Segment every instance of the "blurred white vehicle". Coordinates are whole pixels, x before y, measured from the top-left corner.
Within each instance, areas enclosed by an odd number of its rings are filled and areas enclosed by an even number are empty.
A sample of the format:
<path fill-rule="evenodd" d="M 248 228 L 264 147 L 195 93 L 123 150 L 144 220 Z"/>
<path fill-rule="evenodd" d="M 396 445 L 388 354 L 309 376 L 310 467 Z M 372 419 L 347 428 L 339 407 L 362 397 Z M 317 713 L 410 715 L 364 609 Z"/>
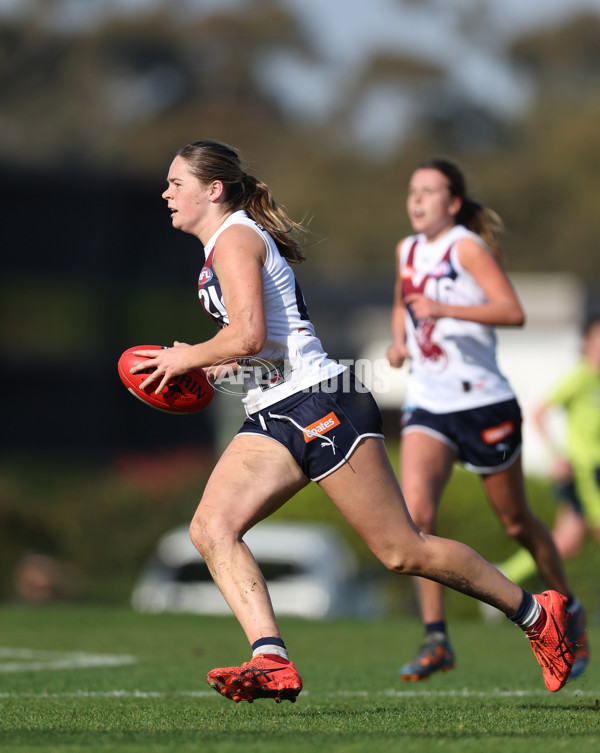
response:
<path fill-rule="evenodd" d="M 383 612 L 379 589 L 360 578 L 356 556 L 338 531 L 326 525 L 307 523 L 276 523 L 264 522 L 254 527 L 244 537 L 266 579 L 276 614 L 316 619 L 339 616 L 371 616 Z M 181 612 L 227 616 L 231 611 L 213 581 L 204 560 L 191 543 L 187 525 L 168 531 L 158 542 L 155 552 L 143 570 L 134 588 L 131 601 L 135 610 L 148 613 Z"/>

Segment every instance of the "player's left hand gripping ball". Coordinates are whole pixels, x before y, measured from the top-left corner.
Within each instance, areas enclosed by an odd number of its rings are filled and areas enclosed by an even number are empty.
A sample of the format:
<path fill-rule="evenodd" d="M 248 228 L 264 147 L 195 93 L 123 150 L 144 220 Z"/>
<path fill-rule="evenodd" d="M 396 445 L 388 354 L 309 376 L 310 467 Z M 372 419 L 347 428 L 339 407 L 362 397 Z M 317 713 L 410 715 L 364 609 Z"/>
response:
<path fill-rule="evenodd" d="M 133 355 L 134 351 L 145 350 L 161 350 L 163 346 L 149 345 L 141 345 L 127 349 L 120 357 L 118 363 L 118 372 L 122 382 L 132 394 L 146 404 L 156 409 L 171 413 L 188 414 L 203 410 L 211 401 L 214 395 L 214 389 L 203 369 L 199 368 L 194 369 L 169 381 L 166 388 L 159 394 L 154 394 L 155 385 L 151 385 L 142 390 L 140 386 L 153 369 L 148 369 L 132 374 L 130 368 L 148 359 Z"/>

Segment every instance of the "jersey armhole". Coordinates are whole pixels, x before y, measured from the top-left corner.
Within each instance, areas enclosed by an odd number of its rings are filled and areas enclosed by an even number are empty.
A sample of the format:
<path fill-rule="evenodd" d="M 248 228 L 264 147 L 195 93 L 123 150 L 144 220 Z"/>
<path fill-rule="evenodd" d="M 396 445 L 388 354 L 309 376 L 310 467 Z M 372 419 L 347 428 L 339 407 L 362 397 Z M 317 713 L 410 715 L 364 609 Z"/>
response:
<path fill-rule="evenodd" d="M 412 236 L 407 236 L 400 240 L 396 247 L 396 253 L 398 266 L 398 270 L 401 271 L 405 267 L 410 249 L 413 244 L 417 239 L 417 235 L 410 235 Z"/>
<path fill-rule="evenodd" d="M 472 278 L 471 274 L 461 263 L 459 259 L 458 251 L 461 241 L 468 239 L 470 239 L 477 243 L 485 251 L 493 255 L 492 251 L 489 247 L 478 235 L 471 233 L 470 235 L 461 237 L 452 242 L 449 257 L 450 262 L 455 269 L 463 274 L 467 275 Z"/>
<path fill-rule="evenodd" d="M 238 224 L 242 224 L 248 227 L 256 233 L 261 239 L 265 246 L 266 250 L 266 254 L 264 262 L 262 265 L 263 269 L 267 268 L 269 263 L 272 259 L 272 253 L 270 245 L 267 239 L 268 234 L 266 230 L 261 230 L 254 221 L 249 218 L 250 222 L 248 224 L 244 223 L 236 223 Z M 273 240 L 273 244 L 278 251 L 276 245 Z"/>
<path fill-rule="evenodd" d="M 232 227 L 236 225 L 240 225 L 248 228 L 256 233 L 260 238 L 264 244 L 266 249 L 266 255 L 264 261 L 261 265 L 262 269 L 266 268 L 271 256 L 271 251 L 267 239 L 263 233 L 267 234 L 267 231 L 262 231 L 257 227 L 255 222 L 248 217 L 249 222 L 238 221 L 230 223 L 229 227 Z M 211 250 L 212 260 L 214 265 L 214 256 L 219 238 L 217 238 Z"/>

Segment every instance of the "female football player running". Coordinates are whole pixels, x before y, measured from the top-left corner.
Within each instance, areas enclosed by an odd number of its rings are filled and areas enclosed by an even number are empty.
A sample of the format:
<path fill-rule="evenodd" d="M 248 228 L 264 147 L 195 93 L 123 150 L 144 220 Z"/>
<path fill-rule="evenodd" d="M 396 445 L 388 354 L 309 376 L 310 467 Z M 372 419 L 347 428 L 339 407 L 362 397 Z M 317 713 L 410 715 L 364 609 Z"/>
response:
<path fill-rule="evenodd" d="M 572 661 L 572 648 L 565 637 L 566 613 L 563 596 L 553 591 L 536 596 L 522 590 L 464 544 L 426 534 L 412 522 L 382 439 L 380 412 L 373 398 L 345 367 L 328 358 L 317 337 L 290 265 L 303 259 L 297 233 L 302 229 L 276 204 L 267 185 L 244 172 L 237 152 L 225 144 L 205 139 L 182 147 L 171 164 L 163 197 L 171 213 L 173 227 L 198 237 L 204 247 L 205 263 L 200 275 L 199 292 L 203 307 L 222 327 L 211 339 L 192 345 L 177 343 L 171 349 L 137 352 L 150 359 L 131 370 L 154 369 L 141 386 L 153 385 L 159 394 L 171 378 L 201 366 L 214 375 L 222 364 L 238 363 L 244 376 L 246 420 L 216 464 L 190 526 L 191 537 L 247 637 L 253 657 L 243 665 L 213 669 L 208 674 L 209 685 L 234 702 L 265 697 L 294 700 L 302 688 L 302 680 L 289 657 L 276 620 L 265 581 L 243 537 L 251 527 L 271 514 L 312 480 L 318 483 L 347 521 L 389 570 L 430 578 L 497 607 L 526 631 L 549 690 L 556 691 L 567 681 Z"/>
<path fill-rule="evenodd" d="M 561 560 L 547 526 L 533 513 L 527 501 L 521 462 L 521 413 L 512 388 L 497 366 L 495 326 L 521 326 L 525 319 L 519 300 L 501 267 L 497 240 L 498 218 L 467 196 L 464 177 L 458 166 L 445 160 L 435 159 L 422 164 L 411 176 L 406 207 L 415 233 L 398 243 L 396 285 L 392 321 L 393 342 L 387 352 L 391 366 L 399 367 L 410 357 L 401 435 L 400 477 L 411 517 L 423 533 L 436 533 L 436 518 L 441 496 L 457 459 L 467 469 L 480 475 L 489 500 L 507 533 L 531 552 L 546 586 L 568 596 L 567 607 L 573 618 L 569 624 L 572 640 L 578 643 L 578 674 L 587 662 L 584 609 L 569 592 Z M 436 671 L 454 668 L 454 654 L 447 636 L 443 605 L 443 590 L 440 579 L 426 580 L 416 580 L 426 638 L 415 659 L 400 667 L 401 680 L 423 680 Z"/>

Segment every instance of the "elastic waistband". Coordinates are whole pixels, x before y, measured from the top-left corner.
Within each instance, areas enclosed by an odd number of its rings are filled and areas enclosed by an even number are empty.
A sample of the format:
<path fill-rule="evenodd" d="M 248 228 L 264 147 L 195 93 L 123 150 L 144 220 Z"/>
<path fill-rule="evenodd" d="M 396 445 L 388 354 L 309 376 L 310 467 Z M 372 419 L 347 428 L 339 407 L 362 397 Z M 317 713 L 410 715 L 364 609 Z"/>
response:
<path fill-rule="evenodd" d="M 341 379 L 353 389 L 355 388 L 355 376 L 349 369 L 347 374 L 345 371 L 331 378 L 322 381 L 312 386 L 291 395 L 260 410 L 252 413 L 247 412 L 248 417 L 255 420 L 262 413 L 266 414 L 270 413 L 283 413 L 294 408 L 300 404 L 313 394 L 327 389 L 331 392 L 336 391 L 330 388 L 339 383 Z"/>

